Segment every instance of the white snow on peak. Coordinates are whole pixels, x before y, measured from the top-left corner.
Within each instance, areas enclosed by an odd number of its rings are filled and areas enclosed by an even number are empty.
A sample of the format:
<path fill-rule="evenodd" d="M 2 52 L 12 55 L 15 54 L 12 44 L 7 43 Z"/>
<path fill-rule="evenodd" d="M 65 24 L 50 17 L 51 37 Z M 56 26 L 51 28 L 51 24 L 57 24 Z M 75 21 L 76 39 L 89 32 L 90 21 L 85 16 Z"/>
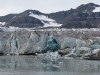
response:
<path fill-rule="evenodd" d="M 29 16 L 31 16 L 41 20 L 48 21 L 55 21 L 52 19 L 48 18 L 48 17 L 43 15 L 39 15 L 31 13 Z"/>
<path fill-rule="evenodd" d="M 56 23 L 56 21 L 52 19 L 47 17 L 48 16 L 43 15 L 39 15 L 31 13 L 30 14 L 29 16 L 36 18 L 40 20 L 41 20 L 41 21 L 44 25 L 44 27 L 58 27 L 62 25 L 63 24 L 60 24 Z M 44 22 L 45 21 L 47 22 Z"/>
<path fill-rule="evenodd" d="M 0 26 L 6 25 L 5 24 L 6 22 L 0 22 Z"/>
<path fill-rule="evenodd" d="M 92 11 L 95 12 L 100 12 L 100 7 L 94 7 L 96 8 Z"/>

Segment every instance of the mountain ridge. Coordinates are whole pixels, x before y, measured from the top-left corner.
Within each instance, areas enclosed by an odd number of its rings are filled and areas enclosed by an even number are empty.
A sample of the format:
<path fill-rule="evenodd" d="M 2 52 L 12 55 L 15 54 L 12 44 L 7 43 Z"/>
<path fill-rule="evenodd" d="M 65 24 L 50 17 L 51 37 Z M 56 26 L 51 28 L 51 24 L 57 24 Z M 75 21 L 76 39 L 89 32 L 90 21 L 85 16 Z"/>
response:
<path fill-rule="evenodd" d="M 0 22 L 6 22 L 5 25 L 1 25 L 1 26 L 5 26 L 7 27 L 11 26 L 25 28 L 41 27 L 43 27 L 47 24 L 48 27 L 54 27 L 58 26 L 56 27 L 67 28 L 100 28 L 100 21 L 99 23 L 100 17 L 100 12 L 94 12 L 94 10 L 98 7 L 100 7 L 100 5 L 98 5 L 93 3 L 89 3 L 87 4 L 83 4 L 79 6 L 75 9 L 72 9 L 72 8 L 69 10 L 63 11 L 59 11 L 54 13 L 46 14 L 41 12 L 37 10 L 27 10 L 21 13 L 17 14 L 9 14 L 5 16 L 0 16 Z M 51 21 L 46 19 L 45 21 L 43 18 L 45 18 L 52 19 L 52 23 Z M 33 16 L 30 16 L 30 14 L 33 14 Z M 55 26 L 53 25 L 51 24 L 55 24 Z M 40 19 L 41 18 L 42 16 L 42 19 Z M 60 25 L 61 24 L 63 25 Z"/>

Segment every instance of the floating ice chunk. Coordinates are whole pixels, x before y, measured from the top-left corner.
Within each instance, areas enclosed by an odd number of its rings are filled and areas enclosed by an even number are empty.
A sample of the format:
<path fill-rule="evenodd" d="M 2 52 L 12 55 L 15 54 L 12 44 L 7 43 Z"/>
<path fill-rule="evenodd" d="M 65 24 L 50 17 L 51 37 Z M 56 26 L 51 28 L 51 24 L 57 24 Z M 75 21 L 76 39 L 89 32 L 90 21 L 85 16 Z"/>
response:
<path fill-rule="evenodd" d="M 52 59 L 56 59 L 60 57 L 60 56 L 57 51 L 55 52 L 49 52 L 45 53 L 45 57 L 46 56 Z"/>
<path fill-rule="evenodd" d="M 59 56 L 58 52 L 51 52 L 50 55 L 52 57 L 59 57 Z"/>

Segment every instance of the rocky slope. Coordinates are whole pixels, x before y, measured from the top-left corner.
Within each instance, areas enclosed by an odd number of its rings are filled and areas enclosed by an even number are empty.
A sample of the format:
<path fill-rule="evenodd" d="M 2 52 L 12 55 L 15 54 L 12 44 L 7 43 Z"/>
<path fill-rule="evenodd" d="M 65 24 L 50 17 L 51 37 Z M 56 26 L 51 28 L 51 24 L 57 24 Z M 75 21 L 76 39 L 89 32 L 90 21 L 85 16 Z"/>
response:
<path fill-rule="evenodd" d="M 67 28 L 99 28 L 100 24 L 99 19 L 100 21 L 100 15 L 98 14 L 100 14 L 99 10 L 97 11 L 95 11 L 95 9 L 100 7 L 100 5 L 98 5 L 93 3 L 89 3 L 87 4 L 83 4 L 79 6 L 75 9 L 71 9 L 67 11 L 63 11 L 55 13 L 51 13 L 50 16 L 51 18 L 56 19 L 57 22 L 63 24 L 62 27 Z"/>
<path fill-rule="evenodd" d="M 72 9 L 72 8 L 69 10 L 56 12 L 54 13 L 46 14 L 36 10 L 27 10 L 21 13 L 17 14 L 10 14 L 5 16 L 1 16 L 0 19 L 0 25 L 3 26 L 11 26 L 23 28 L 41 27 L 59 27 L 63 28 L 61 27 L 66 28 L 100 28 L 100 11 L 99 9 L 100 5 L 98 5 L 93 3 L 89 3 L 87 4 L 83 4 L 79 6 L 75 9 Z"/>

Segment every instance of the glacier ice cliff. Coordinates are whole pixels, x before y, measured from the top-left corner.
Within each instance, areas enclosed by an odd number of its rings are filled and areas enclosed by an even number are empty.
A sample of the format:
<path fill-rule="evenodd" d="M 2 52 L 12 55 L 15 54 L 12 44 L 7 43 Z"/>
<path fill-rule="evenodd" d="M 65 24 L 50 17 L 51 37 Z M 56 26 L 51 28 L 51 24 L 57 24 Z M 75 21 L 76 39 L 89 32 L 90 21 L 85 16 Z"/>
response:
<path fill-rule="evenodd" d="M 47 42 L 47 43 L 46 47 L 41 51 L 43 52 L 52 51 L 56 51 L 60 49 L 60 46 L 59 45 L 54 37 L 50 37 Z"/>
<path fill-rule="evenodd" d="M 0 51 L 1 55 L 2 53 L 6 55 L 11 54 L 17 55 L 24 54 L 33 54 L 51 51 L 51 52 L 58 51 L 58 54 L 63 55 L 69 56 L 71 57 L 75 56 L 76 57 L 84 57 L 82 58 L 90 57 L 94 56 L 94 58 L 99 56 L 100 54 L 99 55 L 100 49 L 100 32 L 99 34 L 100 30 L 98 29 L 41 29 L 37 30 L 31 29 L 19 29 L 21 28 L 15 29 L 9 29 L 1 28 L 0 35 Z"/>

